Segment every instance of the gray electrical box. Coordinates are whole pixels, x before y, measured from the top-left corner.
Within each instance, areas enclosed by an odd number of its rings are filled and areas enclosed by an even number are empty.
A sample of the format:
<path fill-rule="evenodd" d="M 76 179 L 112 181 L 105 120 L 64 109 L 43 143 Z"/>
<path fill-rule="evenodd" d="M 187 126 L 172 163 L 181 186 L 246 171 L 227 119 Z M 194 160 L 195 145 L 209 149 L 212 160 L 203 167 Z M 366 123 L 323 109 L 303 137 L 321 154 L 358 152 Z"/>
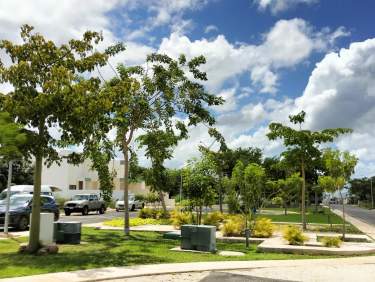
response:
<path fill-rule="evenodd" d="M 209 252 L 216 252 L 216 226 L 196 225 L 181 225 L 181 249 L 191 250 L 195 250 Z"/>
<path fill-rule="evenodd" d="M 56 243 L 64 244 L 80 244 L 81 236 L 81 222 L 55 222 L 54 225 L 54 238 Z"/>

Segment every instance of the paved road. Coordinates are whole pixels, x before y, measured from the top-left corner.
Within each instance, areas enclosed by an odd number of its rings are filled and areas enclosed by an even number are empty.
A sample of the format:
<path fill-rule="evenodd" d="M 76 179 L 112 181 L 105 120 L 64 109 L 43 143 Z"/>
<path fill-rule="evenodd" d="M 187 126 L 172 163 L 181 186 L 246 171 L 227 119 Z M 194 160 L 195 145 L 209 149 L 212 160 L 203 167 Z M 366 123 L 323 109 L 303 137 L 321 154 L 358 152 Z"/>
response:
<path fill-rule="evenodd" d="M 105 214 L 101 215 L 95 212 L 91 212 L 86 216 L 82 216 L 82 214 L 78 213 L 74 213 L 69 216 L 65 216 L 63 212 L 60 215 L 60 219 L 58 220 L 63 222 L 74 221 L 78 221 L 84 224 L 98 223 L 115 218 L 124 216 L 124 212 L 108 211 Z M 135 212 L 130 212 L 130 218 L 133 218 L 137 216 L 138 212 L 139 211 L 133 211 Z M 21 232 L 23 231 L 17 231 L 10 227 L 10 231 L 17 233 Z M 0 232 L 3 232 L 3 227 L 0 227 Z"/>
<path fill-rule="evenodd" d="M 357 206 L 350 205 L 346 205 L 345 207 L 345 211 L 348 215 L 364 222 L 375 227 L 375 210 L 369 210 L 357 207 Z M 336 209 L 341 211 L 342 208 L 341 205 L 332 205 L 332 207 Z"/>
<path fill-rule="evenodd" d="M 78 213 L 74 213 L 69 216 L 65 216 L 63 212 L 62 214 L 61 212 L 59 221 L 65 222 L 70 221 L 79 221 L 83 224 L 99 223 L 108 220 L 119 217 L 123 217 L 125 212 L 107 211 L 105 214 L 101 215 L 95 212 L 91 212 L 86 216 L 81 215 L 83 214 Z M 139 211 L 133 211 L 135 212 L 130 212 L 130 217 L 133 218 L 137 216 L 138 212 Z"/>

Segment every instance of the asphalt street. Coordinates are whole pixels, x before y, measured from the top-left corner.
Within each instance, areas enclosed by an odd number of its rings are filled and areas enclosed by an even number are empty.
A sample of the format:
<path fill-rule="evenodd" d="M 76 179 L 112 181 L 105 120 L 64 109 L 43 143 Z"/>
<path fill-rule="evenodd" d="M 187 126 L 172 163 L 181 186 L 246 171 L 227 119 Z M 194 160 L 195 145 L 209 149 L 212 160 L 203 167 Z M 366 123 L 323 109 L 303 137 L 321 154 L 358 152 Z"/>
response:
<path fill-rule="evenodd" d="M 375 227 L 375 210 L 370 210 L 351 205 L 346 205 L 345 208 L 345 212 L 350 216 L 357 219 L 362 221 L 374 227 Z M 342 208 L 341 205 L 332 205 L 332 207 L 336 209 L 341 211 Z"/>
<path fill-rule="evenodd" d="M 124 216 L 124 212 L 117 212 L 113 210 L 109 211 L 105 212 L 107 213 L 101 215 L 101 214 L 94 212 L 90 212 L 88 215 L 84 216 L 80 213 L 74 213 L 69 216 L 65 216 L 63 211 L 60 213 L 60 217 L 59 221 L 64 222 L 74 221 L 78 221 L 82 223 L 83 224 L 100 223 L 115 218 L 122 217 Z M 138 211 L 134 211 L 130 212 L 130 218 L 132 218 L 137 217 Z M 11 228 L 10 227 L 10 231 L 15 232 L 19 232 Z M 0 232 L 3 232 L 3 226 L 0 227 Z"/>
<path fill-rule="evenodd" d="M 108 211 L 104 214 L 100 214 L 96 212 L 90 212 L 88 215 L 84 216 L 80 213 L 73 213 L 69 216 L 65 216 L 64 212 L 60 213 L 60 217 L 59 221 L 63 222 L 74 221 L 78 221 L 82 223 L 83 224 L 100 223 L 115 218 L 122 217 L 124 216 L 124 212 Z M 133 218 L 137 216 L 138 212 L 139 211 L 132 211 L 134 212 L 130 212 L 130 218 Z"/>

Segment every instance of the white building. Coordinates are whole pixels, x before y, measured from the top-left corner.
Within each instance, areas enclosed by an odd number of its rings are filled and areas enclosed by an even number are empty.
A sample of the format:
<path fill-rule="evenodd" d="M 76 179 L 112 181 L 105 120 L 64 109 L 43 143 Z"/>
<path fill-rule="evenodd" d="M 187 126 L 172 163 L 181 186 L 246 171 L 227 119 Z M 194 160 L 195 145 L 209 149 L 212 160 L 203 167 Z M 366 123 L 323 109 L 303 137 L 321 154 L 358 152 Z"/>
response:
<path fill-rule="evenodd" d="M 64 158 L 60 165 L 54 163 L 51 167 L 43 166 L 42 177 L 42 184 L 51 185 L 55 186 L 61 189 L 63 191 L 55 193 L 57 197 L 67 198 L 71 198 L 73 195 L 83 193 L 100 193 L 99 186 L 98 175 L 96 171 L 91 169 L 91 162 L 88 160 L 78 165 L 69 164 Z M 124 182 L 122 177 L 124 172 L 124 160 L 112 160 L 109 165 L 110 172 L 115 171 L 116 175 L 114 181 L 113 199 L 123 199 Z M 143 181 L 142 183 L 129 183 L 129 193 L 138 194 L 146 194 L 150 191 Z"/>

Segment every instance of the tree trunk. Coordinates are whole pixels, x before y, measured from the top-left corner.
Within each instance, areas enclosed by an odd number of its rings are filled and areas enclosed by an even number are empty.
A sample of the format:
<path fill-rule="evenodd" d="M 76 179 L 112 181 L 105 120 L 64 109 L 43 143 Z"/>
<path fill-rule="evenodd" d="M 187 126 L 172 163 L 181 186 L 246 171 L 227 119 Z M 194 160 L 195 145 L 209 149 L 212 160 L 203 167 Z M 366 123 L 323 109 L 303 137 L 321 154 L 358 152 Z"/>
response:
<path fill-rule="evenodd" d="M 318 211 L 318 194 L 316 190 L 315 192 L 315 213 L 319 212 Z"/>
<path fill-rule="evenodd" d="M 284 202 L 284 214 L 287 215 L 287 204 L 288 203 Z"/>
<path fill-rule="evenodd" d="M 43 159 L 41 150 L 39 149 L 36 154 L 35 157 L 34 183 L 34 187 L 32 205 L 31 222 L 30 226 L 29 239 L 29 249 L 30 253 L 35 253 L 39 249 L 40 245 L 39 241 L 40 225 L 40 213 L 41 209 L 40 205 L 41 201 L 40 199 L 41 191 L 41 183 L 42 165 Z"/>
<path fill-rule="evenodd" d="M 162 206 L 164 213 L 167 213 L 167 209 L 165 201 L 163 192 L 159 190 L 158 192 L 161 204 L 162 204 Z"/>
<path fill-rule="evenodd" d="M 306 198 L 305 200 L 306 195 L 305 178 L 305 166 L 304 161 L 302 158 L 301 167 L 301 173 L 303 181 L 302 182 L 301 201 L 301 213 L 302 227 L 305 232 L 307 228 L 306 223 L 306 208 L 305 203 L 306 205 Z"/>
<path fill-rule="evenodd" d="M 123 146 L 124 162 L 124 233 L 127 237 L 130 233 L 129 214 L 129 199 L 128 195 L 129 183 L 129 150 L 128 145 L 124 142 Z"/>
<path fill-rule="evenodd" d="M 343 231 L 342 238 L 344 240 L 345 240 L 346 230 L 345 212 L 345 205 L 343 196 L 341 192 L 341 189 L 340 191 L 340 196 L 342 203 L 342 211 L 343 215 L 342 220 L 343 226 L 342 233 Z"/>

